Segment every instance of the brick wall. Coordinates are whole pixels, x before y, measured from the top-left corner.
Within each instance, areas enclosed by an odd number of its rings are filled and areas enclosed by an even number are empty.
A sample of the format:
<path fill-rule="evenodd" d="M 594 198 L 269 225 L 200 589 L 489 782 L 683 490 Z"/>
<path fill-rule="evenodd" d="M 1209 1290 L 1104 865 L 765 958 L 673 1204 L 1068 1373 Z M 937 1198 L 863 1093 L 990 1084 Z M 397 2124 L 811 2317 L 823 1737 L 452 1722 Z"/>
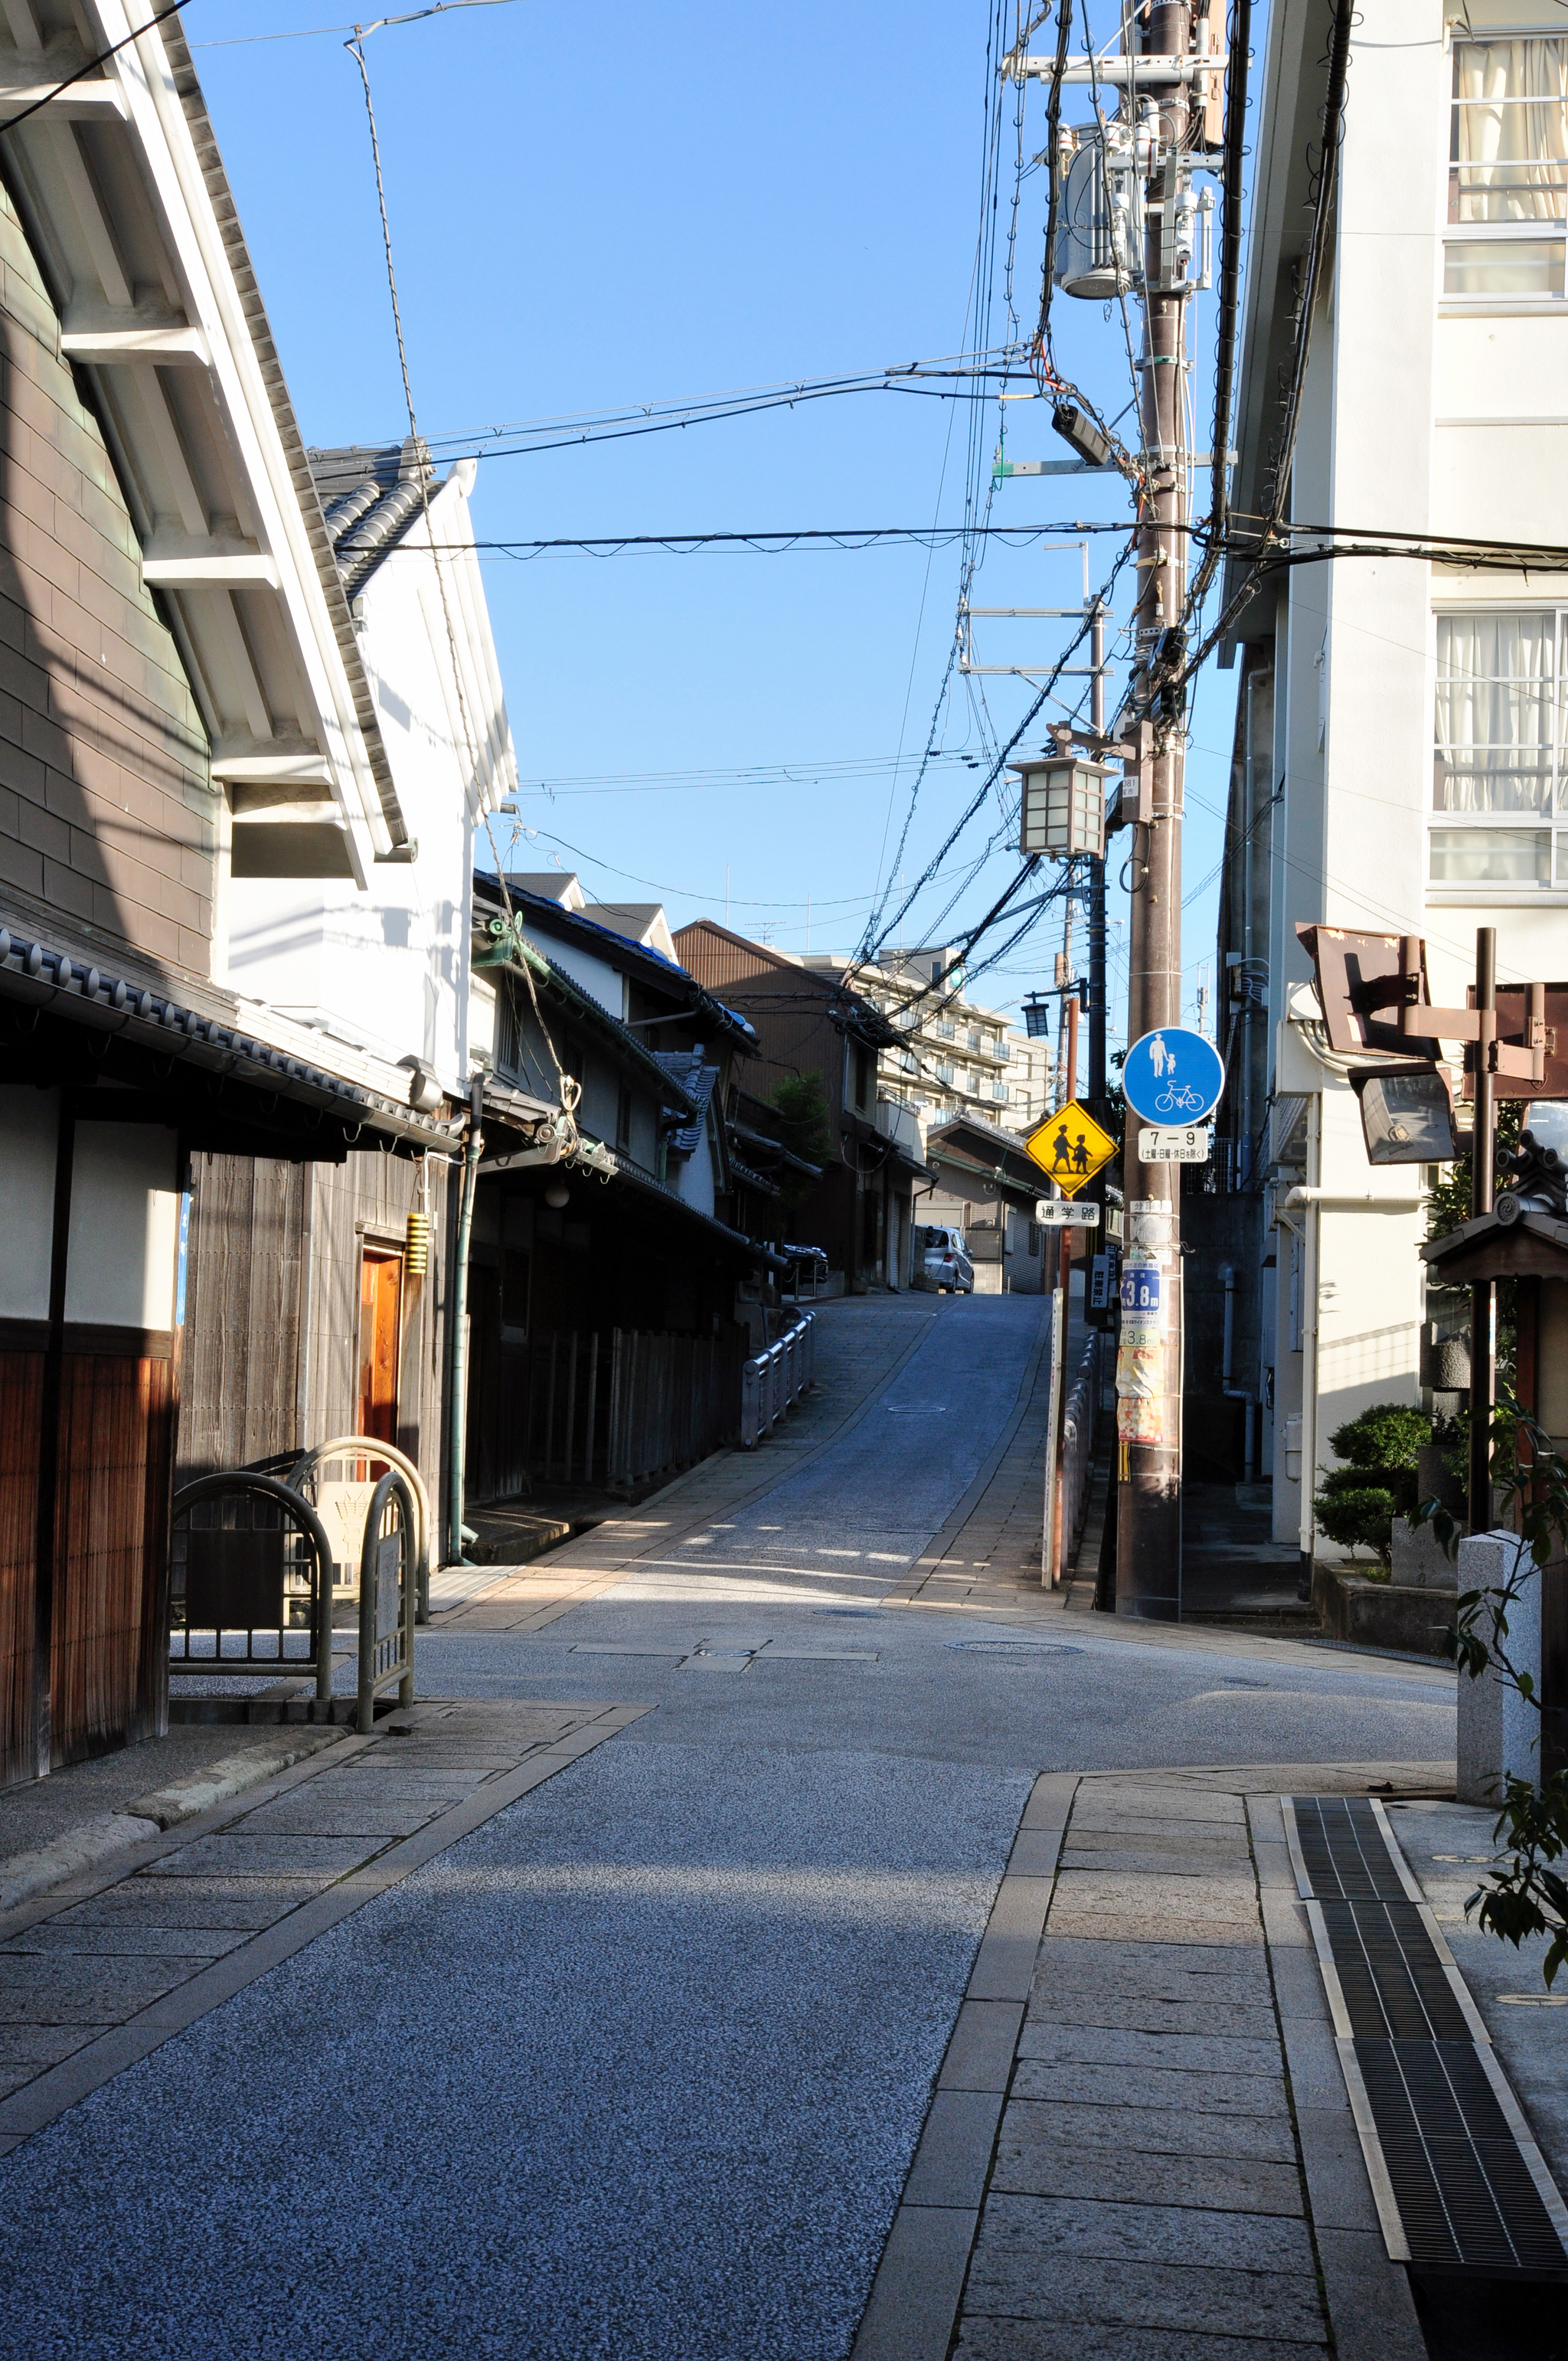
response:
<path fill-rule="evenodd" d="M 71 932 L 134 948 L 165 969 L 205 977 L 210 972 L 217 800 L 208 781 L 207 739 L 174 641 L 140 581 L 139 541 L 96 419 L 80 397 L 70 364 L 60 356 L 58 318 L 8 196 L 0 191 L 0 902 L 17 906 L 9 889 L 69 917 Z"/>

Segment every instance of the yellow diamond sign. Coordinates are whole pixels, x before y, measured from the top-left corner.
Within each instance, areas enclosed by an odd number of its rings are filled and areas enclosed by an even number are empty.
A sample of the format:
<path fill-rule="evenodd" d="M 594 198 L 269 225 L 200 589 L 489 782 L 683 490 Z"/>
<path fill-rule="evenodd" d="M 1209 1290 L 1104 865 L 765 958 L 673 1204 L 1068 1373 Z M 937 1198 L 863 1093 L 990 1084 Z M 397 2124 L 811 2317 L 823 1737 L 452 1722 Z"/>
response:
<path fill-rule="evenodd" d="M 1044 1121 L 1027 1137 L 1025 1145 L 1032 1158 L 1068 1196 L 1074 1196 L 1119 1153 L 1114 1140 L 1080 1104 L 1072 1100 Z"/>

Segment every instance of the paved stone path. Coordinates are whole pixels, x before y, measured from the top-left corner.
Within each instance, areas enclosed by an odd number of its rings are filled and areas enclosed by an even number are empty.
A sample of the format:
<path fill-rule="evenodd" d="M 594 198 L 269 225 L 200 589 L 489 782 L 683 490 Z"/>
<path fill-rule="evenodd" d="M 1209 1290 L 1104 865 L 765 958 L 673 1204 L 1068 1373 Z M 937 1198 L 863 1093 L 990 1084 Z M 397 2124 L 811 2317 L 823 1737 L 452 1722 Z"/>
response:
<path fill-rule="evenodd" d="M 73 1878 L 0 1920 L 0 2154 L 9 2148 L 429 1858 L 635 1719 L 640 1708 L 453 1703 L 420 1706 L 389 1716 L 373 1736 L 345 1738 L 245 1797 L 141 1845 L 104 1870 Z"/>
<path fill-rule="evenodd" d="M 1424 1784 L 1423 1767 L 1368 1763 L 1331 1776 L 1306 1765 L 1262 1772 L 1042 1778 L 1027 1810 L 948 2052 L 855 2353 L 855 2361 L 947 2361 L 957 2327 L 956 2361 L 1308 2361 L 1332 2345 L 1340 2361 L 1421 2361 L 1425 2352 L 1404 2271 L 1388 2262 L 1367 2184 L 1302 1907 L 1290 1872 L 1277 1794 Z"/>

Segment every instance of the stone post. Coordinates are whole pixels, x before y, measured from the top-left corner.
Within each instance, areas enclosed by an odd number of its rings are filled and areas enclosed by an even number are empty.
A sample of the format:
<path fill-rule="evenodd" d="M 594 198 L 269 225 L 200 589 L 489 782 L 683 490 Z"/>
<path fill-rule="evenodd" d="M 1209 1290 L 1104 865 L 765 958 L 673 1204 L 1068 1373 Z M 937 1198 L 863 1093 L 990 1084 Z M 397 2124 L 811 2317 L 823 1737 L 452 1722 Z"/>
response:
<path fill-rule="evenodd" d="M 1537 1706 L 1522 1699 L 1494 1666 L 1475 1680 L 1461 1672 L 1458 1693 L 1458 1799 L 1468 1804 L 1499 1803 L 1506 1776 L 1515 1775 L 1540 1780 L 1541 1715 Z M 1464 1539 L 1459 1545 L 1458 1592 L 1502 1588 L 1515 1573 L 1520 1544 L 1517 1535 L 1504 1528 Z M 1539 1570 L 1527 1559 L 1528 1574 L 1508 1615 L 1507 1653 L 1515 1670 L 1531 1675 L 1539 1692 L 1541 1672 L 1541 1582 Z M 1482 1634 L 1489 1636 L 1489 1620 L 1483 1620 Z"/>

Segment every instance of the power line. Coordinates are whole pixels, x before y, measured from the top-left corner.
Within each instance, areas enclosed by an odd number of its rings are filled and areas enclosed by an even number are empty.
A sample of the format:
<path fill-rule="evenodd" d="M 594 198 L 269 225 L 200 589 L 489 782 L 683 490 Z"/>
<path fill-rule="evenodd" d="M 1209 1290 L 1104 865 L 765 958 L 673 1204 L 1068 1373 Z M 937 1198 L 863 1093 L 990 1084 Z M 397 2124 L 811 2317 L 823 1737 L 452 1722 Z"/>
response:
<path fill-rule="evenodd" d="M 1021 547 L 1049 535 L 1125 533 L 1125 522 L 1068 520 L 1028 525 L 967 525 L 867 528 L 803 528 L 685 533 L 632 533 L 591 537 L 556 537 L 536 540 L 482 540 L 458 544 L 432 544 L 439 554 L 455 555 L 472 548 L 482 554 L 526 560 L 558 553 L 610 555 L 650 550 L 679 555 L 713 547 L 749 548 L 756 554 L 785 554 L 797 547 L 836 547 L 848 552 L 894 542 L 939 548 L 963 542 L 966 536 L 983 535 Z M 385 555 L 423 554 L 427 544 L 402 543 Z"/>
<path fill-rule="evenodd" d="M 190 0 L 171 0 L 171 5 L 166 6 L 109 47 L 91 57 L 41 96 L 0 125 L 0 130 L 12 131 L 47 107 L 59 96 L 147 33 L 183 9 Z"/>
<path fill-rule="evenodd" d="M 341 34 L 367 35 L 379 29 L 407 25 L 460 8 L 512 4 L 512 0 L 433 0 L 433 4 L 408 14 L 389 16 L 361 24 L 347 23 L 325 27 L 297 28 L 283 32 L 217 38 L 190 45 L 193 48 L 255 45 L 304 38 L 313 38 Z"/>

